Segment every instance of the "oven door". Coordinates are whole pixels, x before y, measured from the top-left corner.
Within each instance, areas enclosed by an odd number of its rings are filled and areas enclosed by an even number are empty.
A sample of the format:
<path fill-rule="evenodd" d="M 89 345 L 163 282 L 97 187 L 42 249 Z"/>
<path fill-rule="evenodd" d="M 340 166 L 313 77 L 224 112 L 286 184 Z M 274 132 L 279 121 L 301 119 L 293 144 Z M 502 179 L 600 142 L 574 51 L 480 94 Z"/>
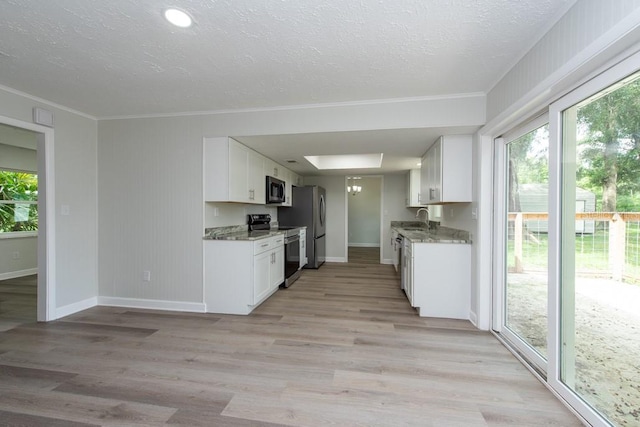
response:
<path fill-rule="evenodd" d="M 300 245 L 299 244 L 299 234 L 294 234 L 296 235 L 285 237 L 285 287 L 290 286 L 299 276 Z"/>

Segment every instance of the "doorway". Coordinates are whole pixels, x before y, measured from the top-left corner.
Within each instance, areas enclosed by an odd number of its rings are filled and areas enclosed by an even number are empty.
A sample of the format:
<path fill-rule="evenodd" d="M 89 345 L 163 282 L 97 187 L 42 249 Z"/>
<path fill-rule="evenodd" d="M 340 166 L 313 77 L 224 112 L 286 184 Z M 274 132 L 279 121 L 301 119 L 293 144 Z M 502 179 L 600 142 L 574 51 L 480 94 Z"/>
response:
<path fill-rule="evenodd" d="M 346 253 L 348 262 L 375 264 L 381 263 L 381 225 L 383 176 L 346 176 L 345 185 L 347 213 Z"/>
<path fill-rule="evenodd" d="M 37 201 L 29 200 L 15 200 L 4 203 L 13 205 L 13 211 L 14 219 L 22 220 L 26 215 L 27 219 L 33 219 L 33 211 L 37 211 L 37 231 L 31 230 L 37 241 L 35 252 L 31 254 L 35 259 L 31 268 L 18 268 L 11 274 L 2 277 L 6 279 L 13 279 L 24 278 L 20 284 L 26 286 L 35 284 L 35 288 L 36 310 L 34 318 L 41 322 L 55 319 L 55 245 L 54 210 L 47 207 L 54 207 L 54 170 L 53 159 L 54 129 L 6 117 L 0 115 L 0 130 L 4 130 L 9 134 L 13 132 L 33 138 L 36 152 L 35 165 L 30 166 L 37 171 Z M 27 255 L 27 250 L 7 248 L 11 261 L 18 261 Z M 17 240 L 23 240 L 27 235 L 12 235 L 4 234 L 2 241 Z M 15 167 L 9 169 L 23 170 L 28 168 L 22 167 Z M 13 270 L 9 264 L 8 270 Z"/>
<path fill-rule="evenodd" d="M 37 260 L 38 246 L 37 240 L 38 218 L 37 201 L 38 191 L 37 132 L 0 124 L 0 331 L 8 330 L 20 324 L 35 321 L 37 310 Z"/>

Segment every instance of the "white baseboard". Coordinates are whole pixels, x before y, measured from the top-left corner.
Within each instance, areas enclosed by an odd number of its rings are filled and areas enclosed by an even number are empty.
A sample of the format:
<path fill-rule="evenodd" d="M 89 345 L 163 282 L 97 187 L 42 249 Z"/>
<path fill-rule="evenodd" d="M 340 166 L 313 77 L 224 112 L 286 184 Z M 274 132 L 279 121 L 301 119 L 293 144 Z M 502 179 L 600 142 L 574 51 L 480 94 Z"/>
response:
<path fill-rule="evenodd" d="M 469 319 L 472 324 L 477 327 L 478 327 L 477 322 L 477 316 L 475 312 L 474 311 L 470 311 Z"/>
<path fill-rule="evenodd" d="M 383 259 L 380 264 L 391 265 L 393 264 L 393 260 L 391 259 Z"/>
<path fill-rule="evenodd" d="M 136 299 L 130 298 L 110 297 L 100 296 L 98 299 L 98 305 L 103 306 L 109 306 L 135 308 L 175 311 L 195 312 L 202 313 L 206 312 L 206 305 L 203 303 L 183 302 L 160 300 Z"/>
<path fill-rule="evenodd" d="M 378 243 L 348 243 L 348 246 L 351 247 L 380 247 L 380 244 Z"/>
<path fill-rule="evenodd" d="M 33 275 L 38 273 L 38 269 L 37 267 L 35 268 L 22 270 L 4 273 L 0 273 L 0 280 L 4 280 Z"/>
<path fill-rule="evenodd" d="M 55 316 L 53 320 L 62 318 L 76 313 L 93 307 L 97 305 L 98 299 L 97 297 L 92 297 L 87 299 L 61 307 L 57 308 L 55 312 Z"/>
<path fill-rule="evenodd" d="M 327 262 L 343 263 L 347 262 L 345 258 L 343 257 L 326 257 L 325 260 Z"/>

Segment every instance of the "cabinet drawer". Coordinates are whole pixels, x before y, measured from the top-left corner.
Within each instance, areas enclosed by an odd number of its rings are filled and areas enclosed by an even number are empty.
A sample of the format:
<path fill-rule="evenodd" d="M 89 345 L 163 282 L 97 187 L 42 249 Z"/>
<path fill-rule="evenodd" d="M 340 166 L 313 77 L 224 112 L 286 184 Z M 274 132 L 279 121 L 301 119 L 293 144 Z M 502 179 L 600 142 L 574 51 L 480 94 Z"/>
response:
<path fill-rule="evenodd" d="M 268 238 L 266 239 L 261 239 L 254 242 L 254 255 L 256 255 L 269 250 L 272 249 L 275 239 L 273 238 Z"/>
<path fill-rule="evenodd" d="M 280 247 L 284 245 L 284 235 L 278 235 L 280 236 L 271 237 L 263 239 L 257 240 L 254 243 L 254 255 L 256 255 L 269 250 Z"/>
<path fill-rule="evenodd" d="M 284 235 L 280 236 L 278 236 L 271 239 L 273 239 L 272 246 L 270 247 L 275 248 L 282 246 L 284 246 Z"/>

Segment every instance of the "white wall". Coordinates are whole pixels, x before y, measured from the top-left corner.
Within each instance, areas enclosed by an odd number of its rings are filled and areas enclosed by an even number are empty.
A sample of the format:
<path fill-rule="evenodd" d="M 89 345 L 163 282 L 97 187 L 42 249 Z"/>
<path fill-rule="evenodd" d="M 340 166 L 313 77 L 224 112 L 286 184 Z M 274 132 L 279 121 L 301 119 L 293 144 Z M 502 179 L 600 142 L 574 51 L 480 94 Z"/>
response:
<path fill-rule="evenodd" d="M 273 222 L 277 221 L 278 215 L 277 207 L 268 207 L 264 205 L 259 205 L 235 203 L 219 203 L 205 202 L 204 221 L 204 228 L 247 224 L 247 214 L 270 214 Z"/>
<path fill-rule="evenodd" d="M 204 204 L 202 182 L 202 146 L 204 137 L 426 127 L 479 125 L 484 122 L 484 96 L 447 99 L 422 99 L 364 105 L 360 104 L 171 117 L 101 120 L 98 125 L 99 213 L 99 294 L 106 297 L 198 303 L 202 303 L 203 285 L 202 235 L 204 227 L 245 223 L 247 206 L 219 206 L 219 218 L 213 215 L 214 204 Z M 327 177 L 322 184 L 328 191 L 327 201 L 328 211 L 327 257 L 344 261 L 345 204 L 344 191 L 344 177 Z M 151 283 L 143 283 L 141 279 L 143 270 L 151 271 Z M 404 185 L 399 196 L 404 203 Z M 313 184 L 305 176 L 305 184 Z"/>
<path fill-rule="evenodd" d="M 37 237 L 22 237 L 18 238 L 4 238 L 0 239 L 0 280 L 22 276 L 36 273 L 37 266 Z M 18 258 L 14 260 L 14 253 L 18 253 Z"/>
<path fill-rule="evenodd" d="M 578 73 L 566 84 L 560 84 L 566 77 L 587 64 L 593 56 L 602 55 L 611 58 L 637 40 L 637 34 L 630 34 L 630 41 L 614 46 L 616 39 L 623 37 L 637 27 L 640 19 L 640 0 L 611 1 L 591 0 L 579 0 L 572 7 L 494 87 L 487 96 L 487 122 L 507 112 L 515 112 L 516 108 L 534 100 L 542 94 L 558 90 L 585 75 L 591 67 Z"/>
<path fill-rule="evenodd" d="M 93 298 L 97 295 L 97 170 L 96 166 L 97 124 L 95 120 L 18 93 L 0 88 L 0 115 L 31 123 L 32 119 L 32 108 L 36 106 L 53 111 L 55 118 L 54 168 L 55 172 L 56 217 L 55 221 L 56 237 L 56 287 L 55 304 L 58 308 Z M 70 215 L 66 216 L 59 215 L 62 203 L 70 206 Z"/>
<path fill-rule="evenodd" d="M 37 172 L 37 150 L 2 144 L 0 142 L 0 169 L 10 169 L 22 171 Z M 35 133 L 33 136 L 34 143 L 37 144 Z"/>
<path fill-rule="evenodd" d="M 353 184 L 362 186 L 361 193 L 349 193 L 347 198 L 348 200 L 348 242 L 349 246 L 373 247 L 380 247 L 380 237 L 382 184 L 380 177 L 362 177 L 362 179 L 349 181 Z"/>

